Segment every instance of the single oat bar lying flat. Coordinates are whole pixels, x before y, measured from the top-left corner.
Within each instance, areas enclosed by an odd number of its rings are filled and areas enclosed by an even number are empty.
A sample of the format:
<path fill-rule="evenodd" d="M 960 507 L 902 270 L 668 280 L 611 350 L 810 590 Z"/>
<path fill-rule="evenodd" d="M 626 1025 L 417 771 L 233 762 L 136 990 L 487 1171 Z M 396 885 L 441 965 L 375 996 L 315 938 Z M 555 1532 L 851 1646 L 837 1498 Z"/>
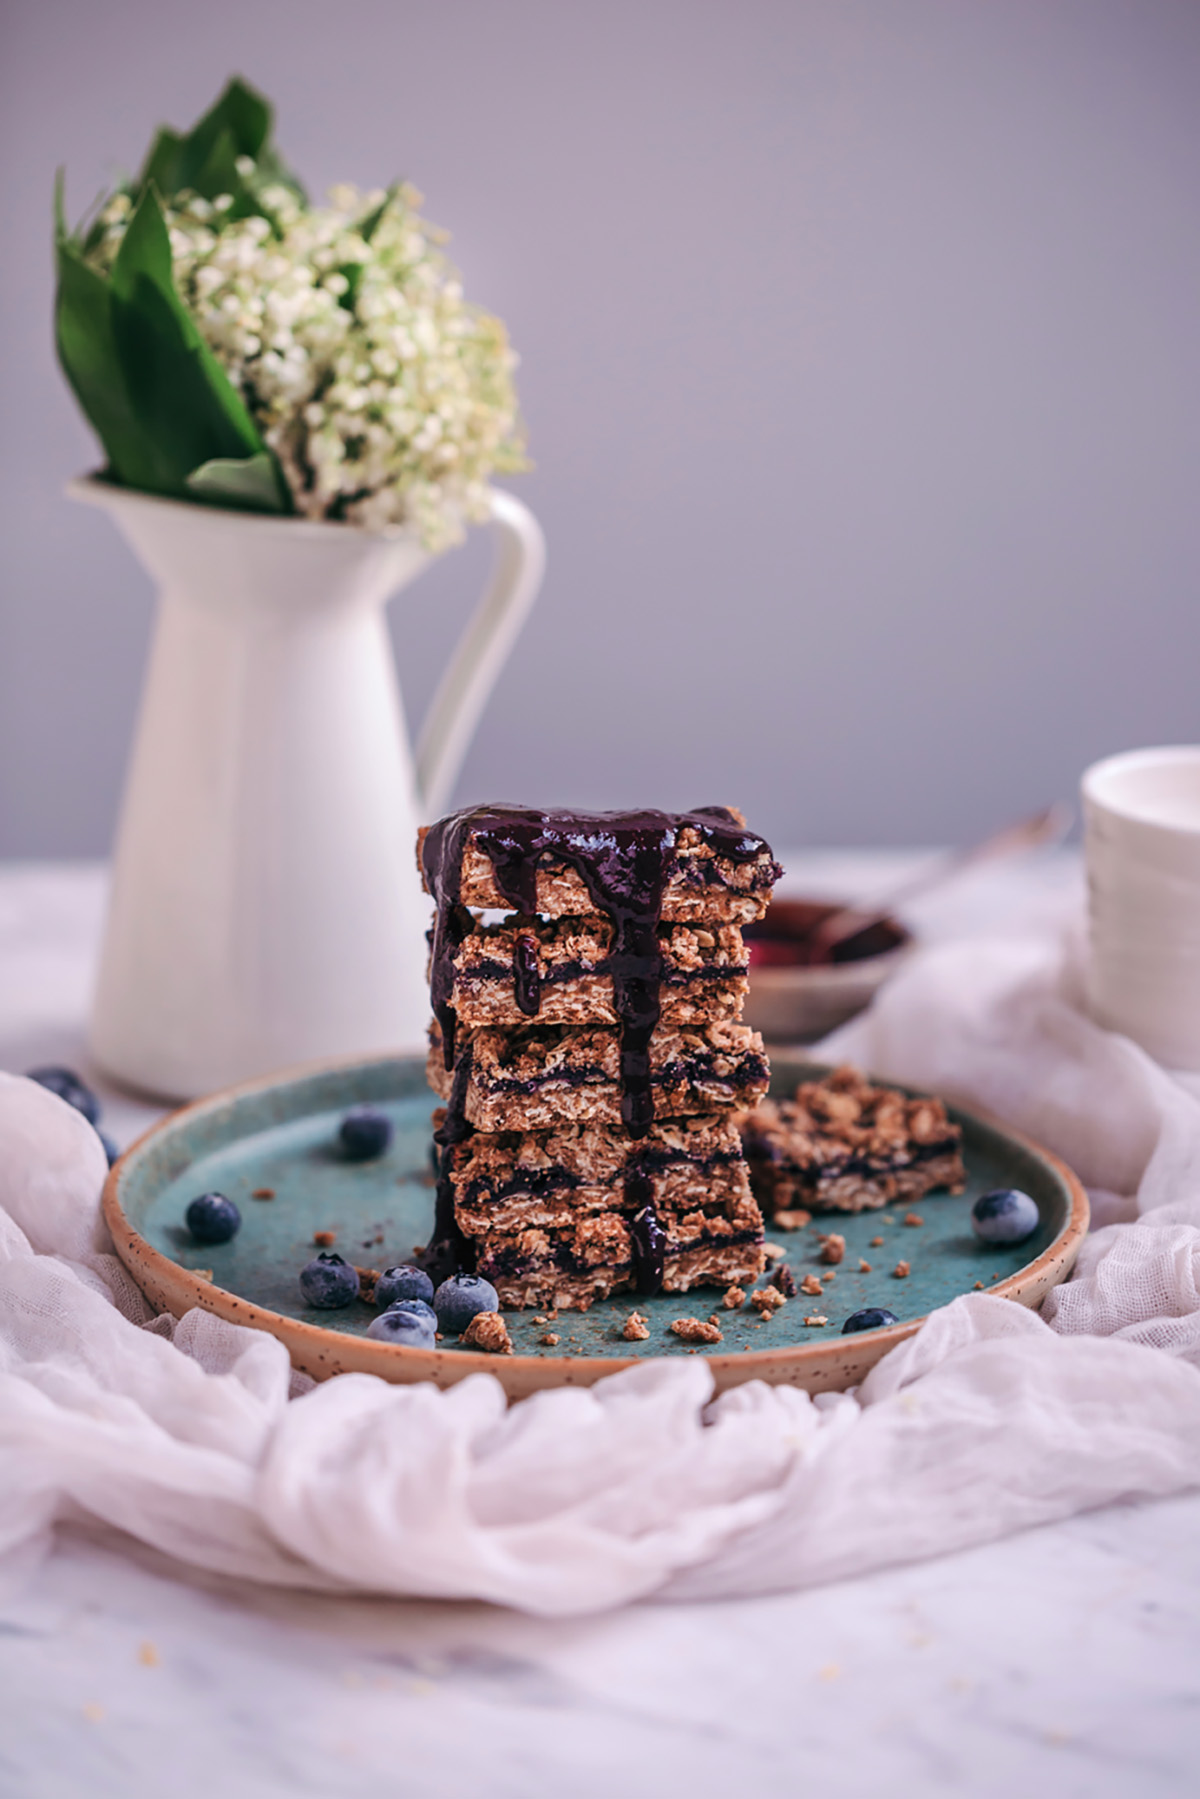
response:
<path fill-rule="evenodd" d="M 549 1130 L 563 1123 L 623 1124 L 620 1033 L 613 1030 L 534 1025 L 522 1031 L 480 1030 L 457 1034 L 454 1073 L 445 1069 L 440 1029 L 434 1024 L 426 1072 L 432 1089 L 444 1100 L 451 1100 L 454 1076 L 458 1075 L 463 1116 L 476 1130 L 492 1132 Z M 751 1108 L 766 1089 L 769 1072 L 760 1035 L 741 1023 L 716 1020 L 688 1031 L 666 1023 L 655 1029 L 649 1048 L 649 1083 L 655 1118 L 679 1117 L 738 1107 Z"/>
<path fill-rule="evenodd" d="M 767 1216 L 799 1206 L 811 1210 L 855 1212 L 918 1198 L 938 1187 L 960 1192 L 966 1180 L 961 1154 L 961 1128 L 949 1121 L 943 1103 L 934 1097 L 910 1098 L 896 1090 L 870 1084 L 856 1069 L 842 1066 L 824 1080 L 802 1083 L 791 1100 L 765 1100 L 738 1120 L 755 1193 Z"/>
<path fill-rule="evenodd" d="M 477 924 L 455 947 L 449 962 L 454 981 L 448 998 L 462 1026 L 521 1030 L 531 1023 L 615 1026 L 620 1022 L 614 985 L 614 926 L 608 919 L 595 915 L 552 919 L 518 918 L 499 924 Z M 738 1018 L 747 989 L 748 954 L 737 925 L 666 924 L 656 932 L 661 966 L 656 971 L 662 1020 L 686 1026 L 719 1016 Z"/>
<path fill-rule="evenodd" d="M 519 1230 L 485 1232 L 477 1241 L 477 1272 L 494 1284 L 503 1307 L 545 1306 L 565 1310 L 586 1310 L 595 1300 L 620 1290 L 642 1291 L 641 1260 L 644 1253 L 644 1230 L 638 1218 L 614 1209 L 600 1214 L 588 1214 L 551 1229 L 531 1225 Z M 753 1282 L 764 1265 L 761 1214 L 747 1187 L 740 1196 L 714 1195 L 709 1206 L 684 1211 L 664 1203 L 656 1209 L 657 1283 L 664 1292 L 684 1292 L 695 1286 Z"/>
<path fill-rule="evenodd" d="M 549 1229 L 571 1228 L 586 1215 L 626 1208 L 629 1181 L 638 1181 L 636 1204 L 679 1213 L 718 1208 L 733 1216 L 750 1200 L 749 1178 L 739 1136 L 729 1114 L 715 1119 L 697 1117 L 655 1122 L 645 1136 L 635 1140 L 619 1127 L 567 1126 L 540 1133 L 477 1133 L 443 1151 L 442 1173 L 452 1187 L 457 1221 L 466 1236 L 479 1239 L 491 1231 L 512 1231 L 533 1226 Z M 436 1113 L 434 1125 L 442 1126 L 445 1113 Z"/>
<path fill-rule="evenodd" d="M 764 842 L 753 855 L 738 859 L 722 854 L 696 830 L 684 824 L 675 837 L 659 912 L 665 921 L 746 923 L 762 917 L 781 871 Z M 570 863 L 546 851 L 536 871 L 536 891 L 528 911 L 548 917 L 583 916 L 596 910 L 593 898 L 583 878 Z M 491 818 L 483 813 L 478 828 L 466 831 L 457 878 L 457 902 L 473 910 L 515 910 L 498 884 L 493 862 L 475 838 L 485 836 Z M 417 860 L 427 891 L 432 891 L 423 853 L 427 829 L 420 830 Z"/>

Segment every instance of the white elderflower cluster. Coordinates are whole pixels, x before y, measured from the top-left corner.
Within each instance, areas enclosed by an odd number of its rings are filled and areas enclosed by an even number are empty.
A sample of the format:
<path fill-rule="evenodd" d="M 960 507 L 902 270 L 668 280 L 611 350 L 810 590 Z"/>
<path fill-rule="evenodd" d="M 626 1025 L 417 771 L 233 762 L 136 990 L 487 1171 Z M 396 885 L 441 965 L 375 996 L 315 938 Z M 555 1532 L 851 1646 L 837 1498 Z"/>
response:
<path fill-rule="evenodd" d="M 444 235 L 418 215 L 421 196 L 408 185 L 364 194 L 347 185 L 332 190 L 328 207 L 307 207 L 290 189 L 278 184 L 256 192 L 264 215 L 237 216 L 232 198 L 180 194 L 166 211 L 176 288 L 282 466 L 298 512 L 310 518 L 344 520 L 371 528 L 411 522 L 431 550 L 461 538 L 464 520 L 487 516 L 487 481 L 493 471 L 525 467 L 512 371 L 517 363 L 502 322 L 464 301 L 459 281 L 438 246 Z M 130 215 L 131 199 L 121 192 L 106 205 L 88 258 L 100 269 L 111 268 Z M 254 163 L 246 157 L 237 166 L 245 179 L 254 179 Z"/>

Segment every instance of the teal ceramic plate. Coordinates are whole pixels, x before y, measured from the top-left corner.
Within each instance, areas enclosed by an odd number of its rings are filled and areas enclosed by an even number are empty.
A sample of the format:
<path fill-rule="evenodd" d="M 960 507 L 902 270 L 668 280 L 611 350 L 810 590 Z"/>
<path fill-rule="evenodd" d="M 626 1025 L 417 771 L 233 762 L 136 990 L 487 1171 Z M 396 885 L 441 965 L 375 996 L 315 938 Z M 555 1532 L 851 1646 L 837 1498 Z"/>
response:
<path fill-rule="evenodd" d="M 297 1366 L 320 1378 L 351 1369 L 400 1381 L 431 1379 L 444 1386 L 482 1368 L 498 1376 L 512 1397 L 563 1383 L 586 1384 L 644 1357 L 706 1353 L 720 1389 L 754 1377 L 819 1390 L 850 1386 L 930 1311 L 978 1285 L 1032 1307 L 1069 1272 L 1087 1225 L 1087 1199 L 1076 1177 L 1056 1158 L 1001 1126 L 960 1111 L 968 1185 L 964 1195 L 932 1194 L 918 1203 L 921 1226 L 904 1225 L 906 1206 L 855 1215 L 824 1215 L 799 1232 L 766 1231 L 797 1277 L 824 1272 L 817 1233 L 834 1229 L 846 1237 L 846 1255 L 819 1300 L 798 1296 L 765 1323 L 753 1309 L 721 1314 L 722 1342 L 691 1350 L 668 1330 L 672 1319 L 720 1312 L 720 1294 L 712 1290 L 647 1299 L 624 1293 L 546 1325 L 528 1311 L 505 1314 L 516 1353 L 502 1358 L 458 1349 L 452 1340 L 432 1352 L 401 1348 L 364 1337 L 374 1311 L 362 1302 L 338 1312 L 313 1310 L 301 1301 L 296 1273 L 314 1253 L 313 1234 L 330 1230 L 345 1260 L 379 1269 L 409 1259 L 431 1230 L 434 1194 L 430 1155 L 432 1097 L 417 1058 L 381 1058 L 323 1065 L 219 1093 L 168 1116 L 127 1152 L 109 1175 L 103 1204 L 119 1255 L 153 1304 L 178 1316 L 195 1305 L 279 1336 Z M 1000 1185 L 1020 1187 L 1036 1198 L 1042 1222 L 1034 1238 L 1008 1249 L 981 1245 L 970 1230 L 969 1209 L 978 1194 Z M 396 1128 L 390 1153 L 376 1162 L 349 1165 L 335 1152 L 336 1129 L 343 1111 L 361 1101 L 381 1106 Z M 212 1189 L 228 1195 L 242 1211 L 243 1227 L 230 1243 L 213 1247 L 194 1244 L 182 1221 L 189 1199 Z M 867 1305 L 895 1312 L 901 1323 L 881 1331 L 840 1336 L 843 1319 Z M 779 1057 L 773 1063 L 772 1091 L 783 1095 L 821 1069 Z M 620 1330 L 634 1304 L 649 1321 L 649 1339 L 628 1344 Z M 538 1343 L 550 1329 L 561 1338 L 556 1348 Z M 911 1268 L 904 1280 L 892 1272 L 902 1260 Z"/>

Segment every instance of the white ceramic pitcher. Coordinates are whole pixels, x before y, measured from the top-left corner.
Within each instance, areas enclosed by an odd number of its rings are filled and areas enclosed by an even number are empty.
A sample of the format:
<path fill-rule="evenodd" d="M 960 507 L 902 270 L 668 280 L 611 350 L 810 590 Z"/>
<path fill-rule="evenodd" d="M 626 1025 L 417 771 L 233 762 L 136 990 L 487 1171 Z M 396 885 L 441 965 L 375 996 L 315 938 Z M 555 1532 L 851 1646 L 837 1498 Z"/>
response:
<path fill-rule="evenodd" d="M 544 566 L 544 540 L 533 514 L 509 494 L 492 492 L 492 519 L 499 539 L 492 578 L 434 697 L 413 766 L 384 613 L 385 601 L 429 564 L 429 555 L 406 527 L 370 532 L 346 525 L 242 513 L 156 498 L 92 478 L 72 483 L 71 496 L 110 512 L 160 588 L 160 607 L 117 837 L 107 926 L 90 1032 L 94 1058 L 112 1077 L 152 1094 L 179 1099 L 304 1060 L 419 1045 L 429 1009 L 424 977 L 428 913 L 414 864 L 417 823 L 443 808 L 492 685 L 537 594 Z"/>

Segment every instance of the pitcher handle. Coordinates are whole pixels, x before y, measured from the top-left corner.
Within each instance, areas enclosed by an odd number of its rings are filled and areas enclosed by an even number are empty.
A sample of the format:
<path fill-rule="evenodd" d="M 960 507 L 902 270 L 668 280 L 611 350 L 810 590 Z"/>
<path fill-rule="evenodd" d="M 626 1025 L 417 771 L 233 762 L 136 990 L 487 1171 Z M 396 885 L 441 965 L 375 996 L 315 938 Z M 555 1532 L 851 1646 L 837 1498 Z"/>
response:
<path fill-rule="evenodd" d="M 437 817 L 445 808 L 482 711 L 500 671 L 537 596 L 545 568 L 545 539 L 538 521 L 520 500 L 495 488 L 490 493 L 491 521 L 496 531 L 496 550 L 488 585 L 442 676 L 421 730 L 416 757 L 417 796 L 420 809 L 425 819 Z"/>

